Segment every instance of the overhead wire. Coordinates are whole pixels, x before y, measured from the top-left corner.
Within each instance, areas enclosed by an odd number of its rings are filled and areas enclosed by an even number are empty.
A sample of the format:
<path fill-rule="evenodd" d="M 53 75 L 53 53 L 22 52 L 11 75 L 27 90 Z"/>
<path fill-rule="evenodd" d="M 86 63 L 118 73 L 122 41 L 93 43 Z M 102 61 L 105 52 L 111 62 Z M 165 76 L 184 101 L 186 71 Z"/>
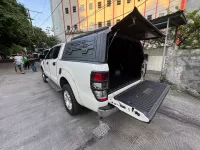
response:
<path fill-rule="evenodd" d="M 63 1 L 64 0 L 61 0 L 55 8 L 47 18 L 41 23 L 39 27 L 41 27 L 43 24 L 44 26 L 44 24 L 53 14 Z M 83 1 L 79 2 L 79 4 L 83 2 L 85 0 L 81 0 Z M 45 6 L 47 0 L 45 0 L 45 1 L 44 8 Z"/>
<path fill-rule="evenodd" d="M 38 21 L 39 19 L 43 13 L 44 10 L 46 5 L 47 0 L 45 0 L 43 7 L 41 11 L 41 13 L 38 17 Z"/>
<path fill-rule="evenodd" d="M 71 27 L 73 29 L 75 27 L 73 26 L 79 24 L 92 16 L 96 14 L 102 10 L 107 7 L 107 4 L 102 7 L 102 8 L 95 11 L 88 16 L 84 18 L 75 24 Z M 64 31 L 60 33 L 57 35 L 55 36 L 57 36 L 65 32 L 67 30 L 64 30 Z M 118 0 L 113 0 L 111 3 L 111 4 L 115 2 L 116 1 Z M 148 0 L 146 0 L 146 1 L 147 1 Z"/>
<path fill-rule="evenodd" d="M 34 20 L 39 13 L 36 13 L 33 17 Z"/>
<path fill-rule="evenodd" d="M 112 19 L 110 19 L 111 21 L 121 16 L 123 16 L 123 15 L 128 13 L 132 11 L 131 9 L 131 11 L 127 11 L 127 12 L 116 17 Z M 148 1 L 146 0 L 144 2 L 137 6 L 137 8 L 138 8 L 146 2 Z M 70 33 L 71 33 L 72 33 L 73 29 L 71 29 L 71 31 L 69 34 L 66 40 L 66 42 L 69 37 L 70 37 Z M 111 4 L 116 1 L 117 0 L 113 0 L 111 3 Z M 61 33 L 59 35 L 66 31 L 66 30 Z M 107 21 L 101 23 L 104 23 L 108 21 L 107 19 Z M 90 25 L 92 26 L 96 25 L 95 23 L 94 25 Z M 107 7 L 106 5 L 108 4 L 105 5 L 103 5 Z M 96 13 L 98 13 L 97 11 Z M 89 27 L 88 25 L 87 27 Z M 104 7 L 104 8 L 105 8 L 106 7 Z M 86 16 L 86 18 L 87 18 L 87 17 Z M 84 20 L 83 19 L 83 21 L 84 21 Z M 77 24 L 78 24 L 78 23 L 77 22 Z"/>
<path fill-rule="evenodd" d="M 133 10 L 129 10 L 131 11 L 128 11 L 120 15 L 115 17 L 115 18 L 107 20 L 105 22 L 101 22 L 104 23 L 108 21 L 111 21 L 124 15 L 131 12 Z M 182 4 L 181 3 L 177 3 L 177 4 L 173 5 L 167 8 L 170 8 L 178 5 L 178 4 Z M 167 9 L 163 9 L 159 11 L 158 12 L 166 11 L 165 10 Z M 161 5 L 156 8 L 158 8 L 164 5 Z M 178 0 L 172 0 L 175 1 L 180 1 Z M 155 7 L 154 9 L 150 9 L 152 10 L 156 9 Z M 150 11 L 145 11 L 148 12 Z M 92 24 L 91 26 L 93 26 Z M 85 25 L 84 27 L 86 27 Z M 153 14 L 154 14 L 154 13 L 153 12 Z M 151 14 L 150 13 L 150 15 L 151 15 Z M 96 25 L 97 25 L 97 24 L 96 23 Z"/>
<path fill-rule="evenodd" d="M 133 10 L 129 10 L 131 11 L 128 11 L 120 15 L 115 17 L 115 18 L 107 20 L 101 23 L 106 23 L 107 21 L 111 21 L 124 15 L 131 12 Z M 68 34 L 69 34 L 66 40 L 67 40 L 70 35 L 70 33 L 74 32 L 73 31 L 73 27 L 71 27 L 71 29 Z M 76 24 L 83 22 L 86 18 L 90 18 L 88 17 L 90 16 L 86 17 Z M 88 27 L 93 26 L 98 24 L 92 24 L 94 25 L 84 26 L 81 27 Z M 65 29 L 64 31 L 63 31 L 60 33 L 56 35 L 56 36 L 60 35 L 66 31 Z M 137 6 L 138 7 L 139 7 L 145 3 L 147 1 L 144 1 L 144 2 Z M 181 3 L 179 3 L 170 7 L 169 8 L 176 6 L 179 4 Z M 164 4 L 157 7 L 158 8 L 164 6 Z M 157 8 L 153 8 L 153 9 L 146 11 L 148 12 Z M 178 1 L 179 0 L 174 0 L 170 2 Z M 160 12 L 161 12 L 161 11 L 157 11 Z M 166 2 L 165 4 L 167 4 Z M 161 10 L 163 11 L 165 10 Z M 98 13 L 97 11 L 96 13 Z"/>
<path fill-rule="evenodd" d="M 148 1 L 146 0 L 144 2 L 137 6 L 137 8 L 144 4 L 144 3 Z M 128 13 L 132 11 L 133 10 L 129 11 L 121 15 L 120 16 L 121 16 Z M 115 2 L 117 0 L 113 0 L 111 3 L 111 4 Z M 110 20 L 113 20 L 119 17 L 119 16 L 117 17 L 116 17 Z M 70 34 L 69 34 L 66 40 L 67 42 L 67 40 L 70 36 Z M 103 6 L 106 6 L 106 7 L 103 8 L 105 9 L 107 7 L 107 4 Z M 85 17 L 87 18 L 91 17 L 90 15 L 89 17 Z M 95 13 L 95 14 L 99 12 L 99 11 Z M 102 11 L 100 10 L 104 10 L 103 9 L 99 10 Z M 85 20 L 84 18 L 83 21 Z M 102 23 L 104 23 L 103 21 Z M 93 13 L 93 15 L 94 15 L 94 14 Z M 106 22 L 106 21 L 105 20 L 105 22 Z M 78 24 L 78 23 L 77 22 L 77 24 Z M 88 26 L 87 25 L 87 27 L 88 27 Z M 72 29 L 72 31 L 73 31 L 73 30 Z M 64 32 L 65 32 L 65 31 L 64 30 Z"/>
<path fill-rule="evenodd" d="M 182 2 L 178 3 L 167 8 L 168 9 L 163 9 L 156 12 L 159 13 L 163 11 L 165 11 L 170 8 L 174 7 L 180 4 L 182 4 L 180 3 Z M 153 14 L 147 14 L 150 15 L 154 15 L 156 13 L 151 13 Z M 177 1 L 179 0 L 175 0 L 173 1 Z M 162 6 L 163 6 L 163 5 L 162 4 Z M 153 10 L 153 9 L 152 8 L 152 10 Z"/>
<path fill-rule="evenodd" d="M 101 23 L 106 23 L 107 21 L 111 21 L 124 15 L 131 12 L 133 10 L 129 11 L 128 11 L 125 13 L 115 17 L 115 18 L 108 20 L 107 20 L 104 22 Z M 182 4 L 180 3 L 182 2 L 178 3 L 167 8 L 171 8 L 176 6 L 180 4 Z M 160 12 L 165 11 L 167 9 L 162 9 L 164 10 L 157 11 Z M 179 1 L 177 0 L 173 0 L 173 2 L 175 1 Z M 95 25 L 90 25 L 93 26 L 98 24 L 93 24 Z M 164 5 L 160 5 L 159 7 L 160 7 Z M 140 6 L 139 4 L 138 8 Z M 155 7 L 154 9 L 156 9 Z M 89 27 L 88 25 L 87 27 Z M 158 7 L 157 6 L 157 8 L 158 8 Z M 152 8 L 152 10 L 153 10 L 153 9 Z M 153 12 L 153 14 L 154 14 L 154 13 Z"/>
<path fill-rule="evenodd" d="M 165 5 L 169 3 L 165 3 L 163 4 L 158 6 L 157 8 L 161 7 L 165 6 L 167 6 Z M 156 6 L 155 8 L 147 10 L 146 12 L 148 12 L 156 9 Z M 172 0 L 169 2 L 179 1 L 181 0 Z M 168 7 L 169 8 L 172 6 Z"/>
<path fill-rule="evenodd" d="M 64 0 L 61 0 L 55 8 L 47 18 L 43 21 L 39 27 L 41 27 L 53 14 L 62 2 Z"/>

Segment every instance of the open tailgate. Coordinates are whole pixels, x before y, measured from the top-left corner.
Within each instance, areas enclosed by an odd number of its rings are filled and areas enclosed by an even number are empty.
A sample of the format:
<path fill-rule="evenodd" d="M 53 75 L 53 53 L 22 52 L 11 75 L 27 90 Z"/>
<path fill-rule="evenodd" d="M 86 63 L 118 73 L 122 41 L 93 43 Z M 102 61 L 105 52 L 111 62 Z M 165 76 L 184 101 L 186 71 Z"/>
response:
<path fill-rule="evenodd" d="M 126 113 L 134 117 L 139 120 L 146 122 L 150 122 L 158 109 L 162 103 L 165 97 L 168 92 L 170 87 L 168 85 L 161 83 L 145 80 L 147 81 L 143 81 L 136 85 L 117 95 L 112 99 L 111 98 L 110 103 Z"/>
<path fill-rule="evenodd" d="M 160 32 L 158 28 L 154 26 L 154 25 L 141 15 L 137 8 L 135 6 L 134 10 L 119 22 L 111 28 L 111 29 L 113 33 L 117 32 L 118 35 L 124 36 L 132 39 L 141 40 L 146 40 L 158 38 L 163 37 L 165 36 Z"/>

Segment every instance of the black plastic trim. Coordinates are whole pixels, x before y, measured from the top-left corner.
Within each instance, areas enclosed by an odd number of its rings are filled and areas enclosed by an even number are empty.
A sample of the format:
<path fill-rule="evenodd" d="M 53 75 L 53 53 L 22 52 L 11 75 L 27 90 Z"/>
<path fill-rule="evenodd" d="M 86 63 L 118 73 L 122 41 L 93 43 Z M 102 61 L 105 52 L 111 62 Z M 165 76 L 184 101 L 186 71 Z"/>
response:
<path fill-rule="evenodd" d="M 109 110 L 115 107 L 116 106 L 114 106 L 110 104 L 107 105 L 103 107 L 101 107 L 98 109 L 105 110 Z"/>
<path fill-rule="evenodd" d="M 59 74 L 63 73 L 62 72 L 62 69 L 60 67 L 59 69 Z"/>

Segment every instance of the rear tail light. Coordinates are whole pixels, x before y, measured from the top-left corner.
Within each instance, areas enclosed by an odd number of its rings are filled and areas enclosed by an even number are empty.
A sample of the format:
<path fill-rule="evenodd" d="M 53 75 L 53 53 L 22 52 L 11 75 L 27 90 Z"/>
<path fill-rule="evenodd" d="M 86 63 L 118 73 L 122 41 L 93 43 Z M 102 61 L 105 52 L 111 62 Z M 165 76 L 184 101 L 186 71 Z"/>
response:
<path fill-rule="evenodd" d="M 91 77 L 91 79 L 98 82 L 99 81 L 100 82 L 108 80 L 108 72 L 92 72 Z"/>
<path fill-rule="evenodd" d="M 106 101 L 108 98 L 108 83 L 109 73 L 107 72 L 92 72 L 91 75 L 91 88 L 94 95 L 97 100 L 103 102 L 101 101 Z"/>
<path fill-rule="evenodd" d="M 94 89 L 99 89 L 99 90 L 108 88 L 108 82 L 96 83 L 98 82 L 93 82 L 92 85 L 92 87 L 96 88 Z"/>
<path fill-rule="evenodd" d="M 103 101 L 107 100 L 107 90 L 99 91 L 95 90 L 94 93 L 96 96 L 96 97 L 99 101 Z"/>

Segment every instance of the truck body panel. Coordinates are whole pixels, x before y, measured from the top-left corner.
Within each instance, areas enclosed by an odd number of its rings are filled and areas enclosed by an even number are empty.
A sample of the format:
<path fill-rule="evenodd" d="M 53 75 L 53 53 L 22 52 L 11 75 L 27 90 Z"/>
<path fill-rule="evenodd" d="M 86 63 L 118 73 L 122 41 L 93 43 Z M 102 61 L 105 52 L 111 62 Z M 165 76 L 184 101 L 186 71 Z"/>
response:
<path fill-rule="evenodd" d="M 136 7 L 132 12 L 110 29 L 108 28 L 99 29 L 82 36 L 74 38 L 71 42 L 58 44 L 52 48 L 46 56 L 46 59 L 42 61 L 41 66 L 46 76 L 59 86 L 62 88 L 62 83 L 63 79 L 67 81 L 71 88 L 77 103 L 104 116 L 103 112 L 108 112 L 107 106 L 110 104 L 116 107 L 120 110 L 143 122 L 148 122 L 152 119 L 165 97 L 169 89 L 169 86 L 151 81 L 143 81 L 144 73 L 147 72 L 141 68 L 146 66 L 143 54 L 144 55 L 140 40 L 163 37 L 163 34 L 154 26 L 140 14 Z M 117 82 L 118 86 L 117 90 L 109 92 L 109 85 L 111 80 L 109 78 L 116 79 L 111 82 Z M 101 96 L 106 99 L 100 100 L 97 96 Z M 118 80 L 124 80 L 119 84 Z M 129 83 L 126 79 L 130 78 Z M 116 83 L 111 85 L 115 87 Z M 162 91 L 158 89 L 162 87 Z M 107 97 L 103 97 L 104 93 Z M 116 113 L 116 110 L 111 111 Z"/>

